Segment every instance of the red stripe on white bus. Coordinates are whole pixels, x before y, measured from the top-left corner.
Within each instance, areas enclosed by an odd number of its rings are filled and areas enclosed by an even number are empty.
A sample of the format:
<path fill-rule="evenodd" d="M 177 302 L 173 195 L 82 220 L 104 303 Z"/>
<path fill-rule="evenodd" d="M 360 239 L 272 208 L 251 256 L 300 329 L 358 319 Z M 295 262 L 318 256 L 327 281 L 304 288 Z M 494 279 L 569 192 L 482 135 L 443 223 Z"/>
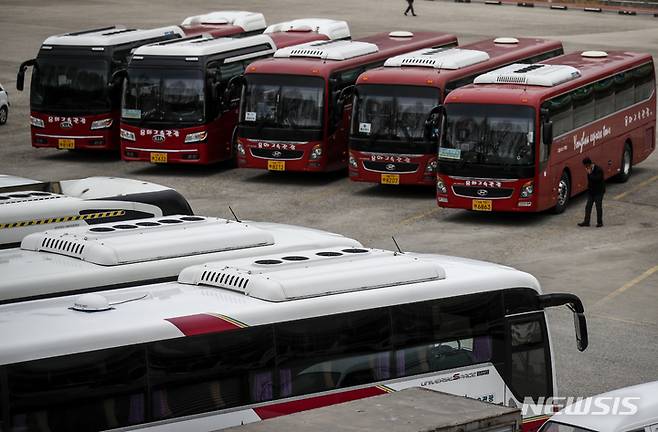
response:
<path fill-rule="evenodd" d="M 380 387 L 373 386 L 365 388 L 330 394 L 307 398 L 260 407 L 253 408 L 257 415 L 263 420 L 280 416 L 331 405 L 374 396 L 389 393 Z"/>
<path fill-rule="evenodd" d="M 227 320 L 215 315 L 205 314 L 197 314 L 187 316 L 165 319 L 174 325 L 187 336 L 228 331 L 240 329 L 241 327 Z"/>

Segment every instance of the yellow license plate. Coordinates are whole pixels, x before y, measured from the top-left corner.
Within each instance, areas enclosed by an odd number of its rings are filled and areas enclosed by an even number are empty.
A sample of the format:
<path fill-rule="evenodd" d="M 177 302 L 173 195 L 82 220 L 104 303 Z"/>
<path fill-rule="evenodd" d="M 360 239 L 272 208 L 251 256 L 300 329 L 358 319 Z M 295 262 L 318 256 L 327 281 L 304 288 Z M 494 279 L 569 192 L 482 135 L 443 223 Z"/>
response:
<path fill-rule="evenodd" d="M 472 203 L 472 210 L 479 211 L 492 211 L 492 201 L 490 200 L 473 200 Z"/>
<path fill-rule="evenodd" d="M 73 139 L 59 139 L 58 142 L 58 148 L 61 149 L 66 149 L 68 150 L 75 149 L 75 140 Z"/>
<path fill-rule="evenodd" d="M 168 159 L 168 157 L 167 153 L 163 153 L 153 152 L 154 153 L 150 153 L 150 162 L 153 163 L 167 163 Z"/>
<path fill-rule="evenodd" d="M 285 171 L 285 161 L 275 161 L 269 160 L 268 162 L 267 169 L 271 171 Z"/>
<path fill-rule="evenodd" d="M 398 185 L 400 180 L 399 174 L 381 174 L 381 184 L 385 184 Z"/>

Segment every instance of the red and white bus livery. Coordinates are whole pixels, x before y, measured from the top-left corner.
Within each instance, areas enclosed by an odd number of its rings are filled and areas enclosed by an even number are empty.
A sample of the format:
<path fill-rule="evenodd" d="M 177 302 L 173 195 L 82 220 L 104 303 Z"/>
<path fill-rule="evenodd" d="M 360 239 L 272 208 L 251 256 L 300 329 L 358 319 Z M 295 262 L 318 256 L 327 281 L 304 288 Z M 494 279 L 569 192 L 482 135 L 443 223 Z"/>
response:
<path fill-rule="evenodd" d="M 579 350 L 587 348 L 587 329 L 582 302 L 573 294 L 542 294 L 537 279 L 526 273 L 499 265 L 451 257 L 348 247 L 325 247 L 206 264 L 185 268 L 174 282 L 0 306 L 2 348 L 0 355 L 1 430 L 31 429 L 34 424 L 51 431 L 94 431 L 111 429 L 160 431 L 183 430 L 214 430 L 412 387 L 423 387 L 502 404 L 519 404 L 527 398 L 538 399 L 556 395 L 556 374 L 545 308 L 566 305 L 574 309 Z M 536 430 L 544 419 L 526 419 L 524 431 Z"/>
<path fill-rule="evenodd" d="M 134 53 L 128 66 L 121 117 L 121 153 L 124 160 L 163 163 L 207 164 L 230 159 L 235 155 L 236 126 L 238 118 L 240 79 L 247 65 L 255 60 L 273 56 L 275 49 L 307 42 L 349 38 L 351 33 L 346 22 L 327 19 L 299 19 L 267 27 L 265 34 L 243 38 L 215 38 L 201 36 L 140 47 Z"/>
<path fill-rule="evenodd" d="M 141 45 L 209 32 L 215 37 L 234 35 L 245 35 L 261 32 L 265 27 L 264 16 L 259 13 L 236 11 L 227 11 L 189 17 L 181 25 L 145 30 L 115 26 L 68 33 L 47 38 L 42 45 L 36 58 L 24 62 L 19 69 L 17 79 L 17 90 L 23 90 L 26 68 L 33 66 L 30 90 L 30 115 L 32 146 L 37 147 L 47 147 L 63 149 L 113 150 L 119 147 L 119 116 L 121 100 L 121 75 L 125 69 L 132 51 Z"/>
<path fill-rule="evenodd" d="M 291 47 L 277 51 L 273 59 L 256 62 L 247 69 L 242 99 L 238 132 L 238 166 L 243 167 L 265 169 L 276 171 L 329 171 L 343 169 L 347 166 L 348 153 L 347 148 L 353 89 L 358 76 L 365 71 L 382 65 L 387 58 L 423 48 L 438 48 L 454 46 L 458 43 L 455 36 L 437 32 L 394 32 L 378 34 L 352 41 L 317 42 Z"/>
<path fill-rule="evenodd" d="M 562 44 L 557 41 L 528 38 L 501 38 L 485 40 L 451 49 L 424 49 L 388 59 L 383 67 L 368 71 L 361 75 L 356 84 L 350 140 L 349 178 L 354 181 L 388 184 L 436 185 L 436 175 L 438 139 L 437 132 L 440 128 L 437 123 L 440 107 L 447 94 L 456 88 L 470 84 L 477 75 L 512 63 L 534 63 L 563 54 Z"/>
<path fill-rule="evenodd" d="M 582 159 L 587 156 L 604 169 L 606 178 L 615 177 L 625 182 L 631 174 L 632 166 L 647 158 L 655 148 L 656 106 L 654 64 L 649 53 L 587 51 L 556 57 L 537 64 L 515 64 L 477 77 L 472 85 L 456 90 L 447 97 L 445 105 L 445 127 L 440 141 L 437 198 L 439 206 L 484 211 L 540 211 L 553 208 L 558 213 L 564 210 L 570 197 L 587 189 L 586 171 L 582 168 Z"/>

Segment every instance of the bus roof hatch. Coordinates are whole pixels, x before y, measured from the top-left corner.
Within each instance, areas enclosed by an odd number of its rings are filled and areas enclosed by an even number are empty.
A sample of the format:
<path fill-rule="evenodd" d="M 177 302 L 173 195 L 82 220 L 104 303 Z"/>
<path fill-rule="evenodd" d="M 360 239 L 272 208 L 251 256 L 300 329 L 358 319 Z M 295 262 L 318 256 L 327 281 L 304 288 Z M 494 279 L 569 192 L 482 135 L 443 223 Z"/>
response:
<path fill-rule="evenodd" d="M 371 43 L 355 41 L 339 40 L 341 41 L 326 41 L 312 42 L 284 48 L 277 50 L 274 55 L 275 58 L 305 57 L 316 58 L 326 60 L 345 60 L 378 52 L 378 46 Z"/>

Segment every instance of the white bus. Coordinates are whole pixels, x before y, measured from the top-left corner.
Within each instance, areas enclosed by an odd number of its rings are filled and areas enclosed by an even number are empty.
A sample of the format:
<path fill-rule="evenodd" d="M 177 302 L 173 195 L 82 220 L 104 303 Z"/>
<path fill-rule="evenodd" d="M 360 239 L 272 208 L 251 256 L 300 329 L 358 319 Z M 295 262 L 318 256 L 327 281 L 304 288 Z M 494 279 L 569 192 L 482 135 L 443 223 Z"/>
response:
<path fill-rule="evenodd" d="M 192 210 L 185 198 L 174 189 L 145 181 L 111 177 L 93 177 L 71 180 L 41 182 L 34 180 L 10 176 L 0 176 L 0 249 L 16 247 L 26 235 L 47 229 L 92 225 L 105 222 L 116 222 L 139 218 L 177 214 L 192 214 Z"/>
<path fill-rule="evenodd" d="M 330 246 L 359 247 L 361 243 L 336 234 L 308 228 L 264 222 L 244 223 L 209 217 L 181 215 L 163 217 L 54 230 L 31 234 L 22 241 L 20 249 L 0 250 L 0 304 L 60 295 L 96 291 L 175 280 L 181 270 L 187 266 L 213 261 Z"/>
<path fill-rule="evenodd" d="M 572 294 L 543 294 L 535 277 L 509 267 L 465 259 L 349 247 L 328 247 L 290 253 L 281 253 L 189 267 L 173 282 L 0 306 L 0 381 L 2 430 L 84 431 L 123 428 L 153 431 L 212 430 L 412 387 L 424 387 L 496 403 L 517 404 L 525 398 L 553 397 L 556 391 L 553 355 L 544 308 L 565 304 L 574 309 L 580 350 L 587 347 L 587 330 L 581 301 Z"/>

